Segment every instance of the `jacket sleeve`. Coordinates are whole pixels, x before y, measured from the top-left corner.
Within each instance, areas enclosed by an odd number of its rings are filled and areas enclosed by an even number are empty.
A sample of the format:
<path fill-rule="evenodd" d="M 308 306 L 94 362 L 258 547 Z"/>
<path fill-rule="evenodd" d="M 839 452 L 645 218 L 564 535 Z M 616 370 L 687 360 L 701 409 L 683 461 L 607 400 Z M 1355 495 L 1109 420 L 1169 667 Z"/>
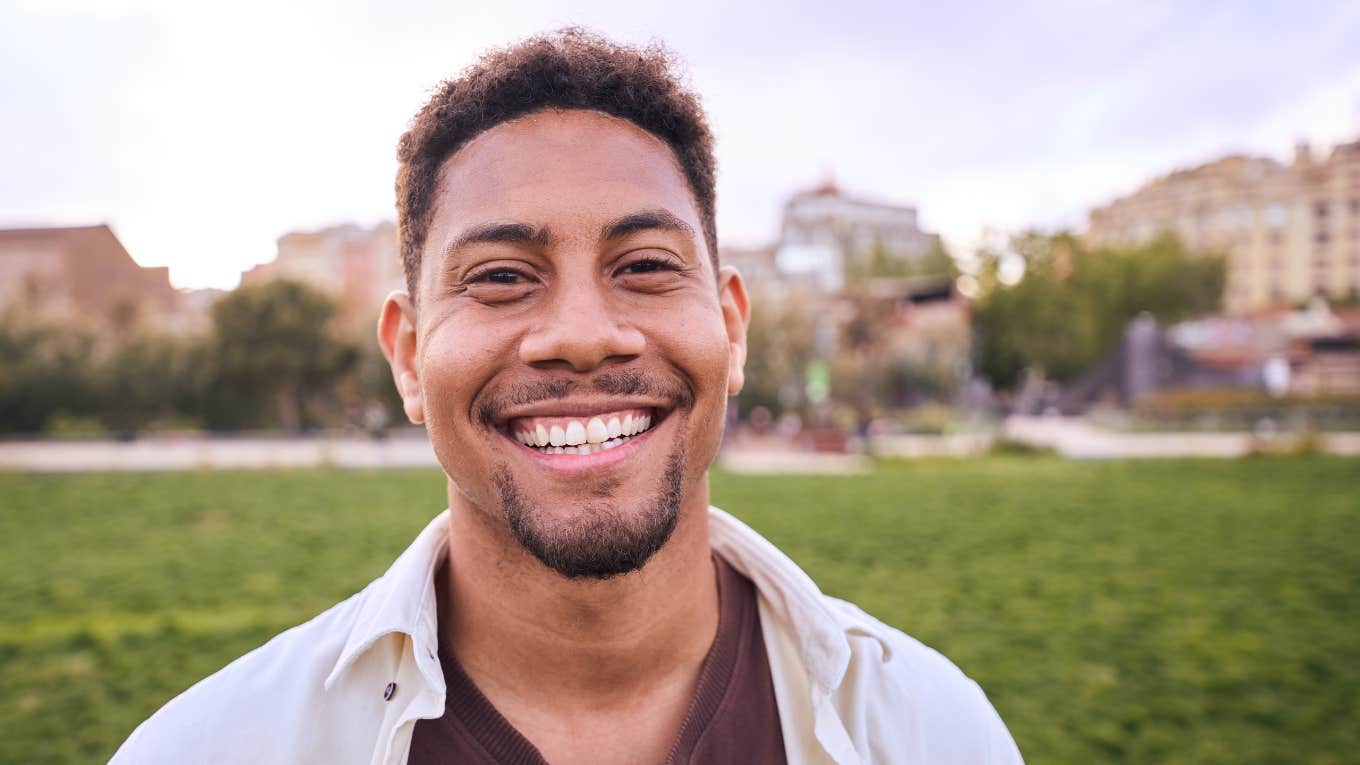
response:
<path fill-rule="evenodd" d="M 286 762 L 367 762 L 372 751 L 373 731 L 382 718 L 381 697 L 378 691 L 357 696 L 336 688 L 329 692 L 322 686 L 342 646 L 355 598 L 351 598 L 304 624 L 286 631 L 175 697 L 134 730 L 110 761 L 111 765 L 156 765 L 175 763 L 268 765 Z M 341 744 L 347 744 L 345 754 L 336 757 L 330 750 Z"/>

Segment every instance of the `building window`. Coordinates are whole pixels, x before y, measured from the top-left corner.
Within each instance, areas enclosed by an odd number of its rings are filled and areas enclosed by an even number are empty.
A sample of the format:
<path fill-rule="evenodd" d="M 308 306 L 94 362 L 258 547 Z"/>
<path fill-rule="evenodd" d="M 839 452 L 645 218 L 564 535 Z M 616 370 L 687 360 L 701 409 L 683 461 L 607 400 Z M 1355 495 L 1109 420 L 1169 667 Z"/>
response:
<path fill-rule="evenodd" d="M 1329 233 L 1326 231 L 1317 231 L 1314 236 L 1315 242 L 1319 245 L 1326 245 L 1329 241 Z"/>
<path fill-rule="evenodd" d="M 1354 198 L 1349 199 L 1348 205 L 1350 214 L 1354 216 L 1356 215 L 1360 215 L 1360 198 Z"/>
<path fill-rule="evenodd" d="M 1314 212 L 1316 217 L 1321 218 L 1327 217 L 1329 210 L 1329 204 L 1325 201 L 1317 201 L 1314 205 Z"/>

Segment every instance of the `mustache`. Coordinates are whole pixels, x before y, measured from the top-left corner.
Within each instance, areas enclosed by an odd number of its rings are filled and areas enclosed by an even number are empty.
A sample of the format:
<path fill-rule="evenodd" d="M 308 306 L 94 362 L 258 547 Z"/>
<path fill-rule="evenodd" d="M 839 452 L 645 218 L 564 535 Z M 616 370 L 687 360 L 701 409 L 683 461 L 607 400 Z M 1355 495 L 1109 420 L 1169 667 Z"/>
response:
<path fill-rule="evenodd" d="M 513 383 L 493 391 L 476 407 L 477 419 L 485 427 L 505 418 L 501 414 L 512 407 L 521 407 L 545 401 L 560 400 L 580 391 L 591 391 L 608 395 L 640 395 L 670 401 L 674 409 L 689 408 L 694 404 L 694 393 L 690 387 L 678 381 L 661 379 L 633 370 L 622 370 L 601 373 L 587 380 L 556 378 Z"/>

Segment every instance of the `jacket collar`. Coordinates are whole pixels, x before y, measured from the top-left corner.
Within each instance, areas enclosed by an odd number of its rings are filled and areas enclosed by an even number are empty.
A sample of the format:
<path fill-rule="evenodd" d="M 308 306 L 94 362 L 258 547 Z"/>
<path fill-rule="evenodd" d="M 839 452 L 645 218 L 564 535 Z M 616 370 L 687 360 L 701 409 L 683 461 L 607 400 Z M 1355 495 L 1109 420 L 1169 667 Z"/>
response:
<path fill-rule="evenodd" d="M 783 623 L 794 640 L 803 663 L 811 679 L 825 691 L 839 687 L 849 664 L 851 651 L 844 625 L 812 579 L 788 557 L 747 525 L 717 507 L 710 507 L 710 545 L 734 567 L 753 582 L 774 616 Z"/>
<path fill-rule="evenodd" d="M 358 657 L 385 635 L 400 633 L 410 637 L 417 665 L 428 682 L 442 694 L 445 688 L 443 674 L 437 659 L 438 621 L 434 575 L 448 555 L 447 542 L 449 511 L 445 511 L 433 519 L 381 577 L 373 582 L 360 594 L 357 614 L 352 623 L 349 635 L 336 663 L 325 682 L 328 690 Z"/>
<path fill-rule="evenodd" d="M 816 585 L 795 563 L 748 526 L 716 507 L 709 507 L 710 546 L 753 583 L 775 617 L 782 621 L 794 638 L 810 678 L 825 691 L 838 688 L 846 671 L 851 652 L 843 622 L 831 608 Z M 374 581 L 359 597 L 358 611 L 346 643 L 324 685 L 328 690 L 354 661 L 384 636 L 398 632 L 410 637 L 416 663 L 429 684 L 442 694 L 446 688 L 436 654 L 438 643 L 437 609 L 434 581 L 435 572 L 447 556 L 448 509 L 430 522 L 413 543 L 378 580 Z"/>

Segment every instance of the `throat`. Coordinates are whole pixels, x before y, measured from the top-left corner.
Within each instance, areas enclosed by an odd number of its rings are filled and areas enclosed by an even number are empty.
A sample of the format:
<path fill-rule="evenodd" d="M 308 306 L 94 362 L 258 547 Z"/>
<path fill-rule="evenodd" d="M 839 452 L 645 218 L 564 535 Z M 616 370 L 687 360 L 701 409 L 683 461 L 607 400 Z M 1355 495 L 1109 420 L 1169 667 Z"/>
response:
<path fill-rule="evenodd" d="M 546 569 L 521 550 L 516 554 L 484 539 L 486 525 L 454 512 L 450 528 L 450 561 L 441 571 L 437 581 L 441 642 L 446 642 L 477 686 L 491 697 L 530 699 L 560 710 L 585 701 L 602 706 L 625 702 L 657 683 L 673 683 L 675 677 L 696 673 L 717 632 L 718 618 L 717 586 L 707 539 L 706 511 L 693 524 L 688 518 L 677 527 L 674 537 L 641 571 L 605 580 L 569 580 Z"/>

